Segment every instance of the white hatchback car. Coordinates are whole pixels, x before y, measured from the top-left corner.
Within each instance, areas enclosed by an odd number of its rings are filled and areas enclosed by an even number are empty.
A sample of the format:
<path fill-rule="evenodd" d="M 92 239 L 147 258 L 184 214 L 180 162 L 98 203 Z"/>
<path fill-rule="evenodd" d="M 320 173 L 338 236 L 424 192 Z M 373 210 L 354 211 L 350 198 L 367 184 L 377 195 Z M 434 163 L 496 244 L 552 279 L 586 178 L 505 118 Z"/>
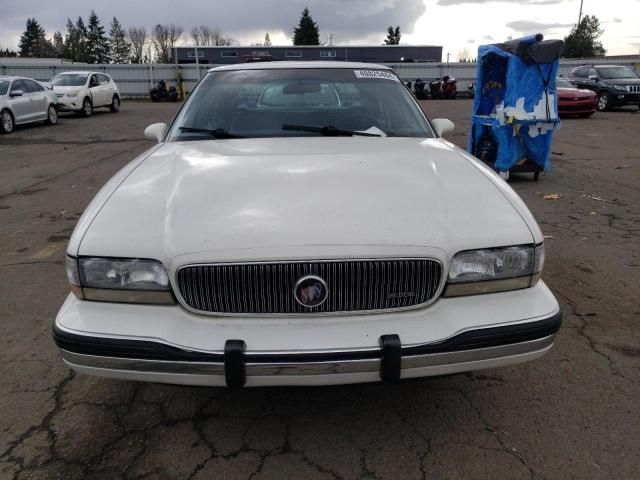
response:
<path fill-rule="evenodd" d="M 0 133 L 12 133 L 17 125 L 40 121 L 44 121 L 49 124 L 56 124 L 58 119 L 57 110 L 58 101 L 55 94 L 33 79 L 9 76 L 0 76 Z"/>
<path fill-rule="evenodd" d="M 392 70 L 378 65 L 335 62 L 275 62 L 212 68 L 190 96 L 169 129 L 164 123 L 149 126 L 144 135 L 159 142 L 117 173 L 94 198 L 77 225 L 67 249 L 67 273 L 72 291 L 56 317 L 52 333 L 66 363 L 79 372 L 107 377 L 195 385 L 238 386 L 338 384 L 428 376 L 509 365 L 538 358 L 550 349 L 562 321 L 558 302 L 540 278 L 544 261 L 543 235 L 528 209 L 514 191 L 482 162 L 440 137 L 454 126 L 446 119 L 429 120 Z"/>
<path fill-rule="evenodd" d="M 110 76 L 106 74 L 87 71 L 76 71 L 74 72 L 64 72 L 57 75 L 50 81 L 58 98 L 60 111 L 74 111 L 86 116 L 91 116 L 95 108 L 106 107 L 115 113 L 119 111 L 121 102 L 121 96 L 117 85 Z"/>

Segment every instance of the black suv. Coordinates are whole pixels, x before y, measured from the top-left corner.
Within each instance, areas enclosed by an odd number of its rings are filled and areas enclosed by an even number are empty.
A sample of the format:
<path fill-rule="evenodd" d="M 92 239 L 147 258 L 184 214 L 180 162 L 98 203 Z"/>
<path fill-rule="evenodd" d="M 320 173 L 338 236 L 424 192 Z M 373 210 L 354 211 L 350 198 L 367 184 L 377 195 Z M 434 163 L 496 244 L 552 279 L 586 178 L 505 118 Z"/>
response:
<path fill-rule="evenodd" d="M 568 78 L 571 82 L 579 88 L 590 89 L 598 94 L 598 100 L 597 107 L 599 111 L 607 110 L 612 106 L 635 105 L 640 109 L 640 77 L 630 68 L 625 66 L 609 65 L 591 65 L 574 68 Z"/>

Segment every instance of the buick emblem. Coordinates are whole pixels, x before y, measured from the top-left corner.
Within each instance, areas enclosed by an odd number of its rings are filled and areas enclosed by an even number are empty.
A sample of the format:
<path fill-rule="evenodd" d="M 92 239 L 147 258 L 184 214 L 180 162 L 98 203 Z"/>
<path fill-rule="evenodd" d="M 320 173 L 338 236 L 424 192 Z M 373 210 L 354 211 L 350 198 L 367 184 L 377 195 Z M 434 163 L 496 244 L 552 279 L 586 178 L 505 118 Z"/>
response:
<path fill-rule="evenodd" d="M 295 286 L 294 295 L 298 303 L 306 307 L 311 308 L 319 306 L 327 300 L 328 293 L 328 289 L 325 281 L 320 277 L 313 275 L 308 275 L 299 279 Z"/>

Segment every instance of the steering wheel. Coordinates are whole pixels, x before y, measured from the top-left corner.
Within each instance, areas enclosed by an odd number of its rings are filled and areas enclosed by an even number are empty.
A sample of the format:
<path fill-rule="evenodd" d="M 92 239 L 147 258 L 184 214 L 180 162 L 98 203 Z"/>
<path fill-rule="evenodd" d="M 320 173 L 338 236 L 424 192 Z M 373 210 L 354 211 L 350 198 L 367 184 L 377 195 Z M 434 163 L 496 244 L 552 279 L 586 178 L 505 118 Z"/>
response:
<path fill-rule="evenodd" d="M 360 130 L 366 130 L 371 127 L 374 126 L 383 130 L 384 122 L 369 114 L 361 113 L 357 113 L 342 117 L 336 122 L 335 126 L 337 129 Z"/>

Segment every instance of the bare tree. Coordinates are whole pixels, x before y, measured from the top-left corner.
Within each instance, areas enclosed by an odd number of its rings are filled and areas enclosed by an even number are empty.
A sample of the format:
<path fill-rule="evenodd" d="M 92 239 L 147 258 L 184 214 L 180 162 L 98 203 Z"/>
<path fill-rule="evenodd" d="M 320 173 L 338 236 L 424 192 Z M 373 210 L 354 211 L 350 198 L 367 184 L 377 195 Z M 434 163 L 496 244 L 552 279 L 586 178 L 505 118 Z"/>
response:
<path fill-rule="evenodd" d="M 205 25 L 201 25 L 200 28 L 200 32 L 202 43 L 202 45 L 207 46 L 211 45 L 211 31 L 209 27 Z"/>
<path fill-rule="evenodd" d="M 151 39 L 156 55 L 157 63 L 170 63 L 172 59 L 172 53 L 179 39 L 183 32 L 183 28 L 174 24 L 168 25 L 157 24 L 152 31 Z"/>
<path fill-rule="evenodd" d="M 202 41 L 199 27 L 195 27 L 191 29 L 191 36 L 196 46 L 200 46 L 202 45 L 201 41 Z"/>
<path fill-rule="evenodd" d="M 191 35 L 196 46 L 207 46 L 211 45 L 212 36 L 211 31 L 209 27 L 205 25 L 200 25 L 202 26 L 191 28 Z"/>
<path fill-rule="evenodd" d="M 136 28 L 138 27 L 134 27 L 129 29 L 129 40 L 131 44 L 131 63 L 143 63 L 145 59 L 144 50 L 145 45 L 147 41 L 147 33 L 144 27 Z"/>
<path fill-rule="evenodd" d="M 217 29 L 212 32 L 211 37 L 211 45 L 218 46 L 228 46 L 232 45 L 235 41 L 232 37 L 224 37 L 220 31 Z"/>

